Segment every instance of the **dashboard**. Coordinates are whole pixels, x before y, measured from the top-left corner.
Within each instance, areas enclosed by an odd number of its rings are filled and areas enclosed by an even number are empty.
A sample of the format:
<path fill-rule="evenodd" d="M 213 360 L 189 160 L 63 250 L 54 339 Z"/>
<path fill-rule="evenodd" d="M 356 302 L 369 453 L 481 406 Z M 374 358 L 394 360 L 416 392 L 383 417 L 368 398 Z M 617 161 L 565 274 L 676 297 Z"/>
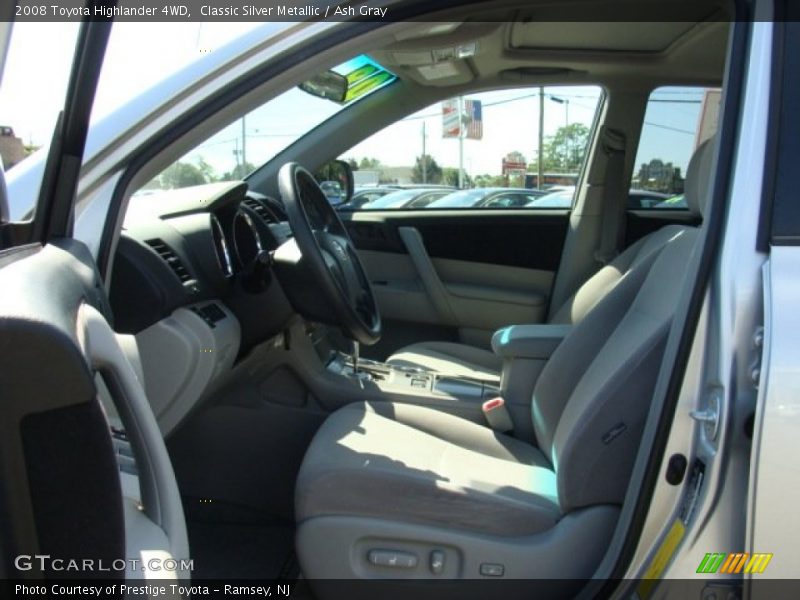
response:
<path fill-rule="evenodd" d="M 248 192 L 245 182 L 227 182 L 134 195 L 129 204 L 115 256 L 110 292 L 110 298 L 117 332 L 136 334 L 171 314 L 176 308 L 218 298 L 227 304 L 242 323 L 264 332 L 282 324 L 274 323 L 271 315 L 280 321 L 291 309 L 281 297 L 269 270 L 268 254 L 292 236 L 281 202 L 273 198 Z"/>
<path fill-rule="evenodd" d="M 131 198 L 114 258 L 109 295 L 116 332 L 132 335 L 139 349 L 147 392 L 163 434 L 167 434 L 185 417 L 207 388 L 220 375 L 230 369 L 238 357 L 283 330 L 295 314 L 271 268 L 271 252 L 293 236 L 281 203 L 276 199 L 250 192 L 244 182 L 225 182 L 172 190 L 139 193 Z"/>

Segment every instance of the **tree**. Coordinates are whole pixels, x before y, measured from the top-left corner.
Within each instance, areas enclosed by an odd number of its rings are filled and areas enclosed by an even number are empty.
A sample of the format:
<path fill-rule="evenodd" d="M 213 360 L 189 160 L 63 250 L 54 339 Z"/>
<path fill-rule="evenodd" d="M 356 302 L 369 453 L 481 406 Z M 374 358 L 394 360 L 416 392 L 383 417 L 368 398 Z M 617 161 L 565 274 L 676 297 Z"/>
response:
<path fill-rule="evenodd" d="M 442 182 L 443 173 L 441 168 L 432 156 L 427 155 L 419 156 L 415 159 L 415 164 L 412 170 L 412 182 L 417 183 L 425 183 L 438 184 Z M 423 163 L 425 167 L 423 170 Z"/>
<path fill-rule="evenodd" d="M 209 183 L 214 182 L 219 180 L 219 179 L 213 167 L 201 156 L 195 160 L 195 164 L 202 174 L 205 180 L 205 183 Z M 253 165 L 250 165 L 252 170 Z M 244 173 L 245 175 L 249 173 L 250 172 Z M 247 163 L 248 165 L 251 163 Z"/>
<path fill-rule="evenodd" d="M 365 157 L 361 159 L 359 165 L 358 163 L 358 168 L 364 170 L 377 169 L 382 165 L 378 159 Z"/>
<path fill-rule="evenodd" d="M 155 185 L 147 184 L 147 188 L 175 189 L 213 182 L 219 180 L 213 167 L 206 161 L 202 157 L 198 157 L 193 163 L 178 161 L 172 164 L 159 175 Z"/>
<path fill-rule="evenodd" d="M 249 162 L 239 163 L 230 171 L 222 175 L 219 181 L 233 181 L 240 180 L 255 170 L 255 166 Z"/>
<path fill-rule="evenodd" d="M 475 187 L 502 187 L 506 185 L 505 177 L 501 175 L 496 175 L 483 174 L 475 176 L 473 183 Z"/>
<path fill-rule="evenodd" d="M 186 187 L 208 183 L 201 169 L 197 166 L 190 163 L 178 161 L 170 166 L 162 172 L 159 178 L 160 187 L 163 189 L 173 189 Z"/>
<path fill-rule="evenodd" d="M 589 129 L 581 123 L 573 123 L 568 126 L 560 127 L 553 136 L 548 136 L 543 145 L 543 171 L 548 172 L 558 171 L 571 172 L 578 171 L 583 163 L 589 136 Z M 528 171 L 536 172 L 538 168 L 538 158 L 528 165 Z"/>
<path fill-rule="evenodd" d="M 446 167 L 442 169 L 442 183 L 448 185 L 459 187 L 459 174 L 457 168 Z M 463 179 L 464 187 L 468 188 L 472 187 L 472 180 L 467 172 L 465 170 Z"/>

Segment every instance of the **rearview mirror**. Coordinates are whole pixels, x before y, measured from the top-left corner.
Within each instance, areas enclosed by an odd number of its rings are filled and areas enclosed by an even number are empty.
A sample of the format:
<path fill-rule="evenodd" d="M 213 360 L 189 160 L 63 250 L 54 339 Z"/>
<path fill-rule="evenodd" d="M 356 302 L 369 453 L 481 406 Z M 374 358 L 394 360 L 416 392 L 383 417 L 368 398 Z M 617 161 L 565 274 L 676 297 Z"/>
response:
<path fill-rule="evenodd" d="M 348 88 L 348 81 L 345 76 L 333 71 L 326 71 L 315 76 L 299 85 L 300 89 L 312 95 L 333 101 L 339 103 L 343 103 L 346 99 Z"/>
<path fill-rule="evenodd" d="M 335 160 L 328 163 L 316 171 L 315 178 L 331 205 L 337 208 L 346 204 L 352 199 L 354 187 L 354 180 L 351 166 L 347 162 L 339 160 Z"/>
<path fill-rule="evenodd" d="M 316 75 L 297 86 L 309 94 L 341 104 L 347 104 L 371 93 L 395 80 L 396 76 L 365 55 L 361 55 L 327 71 Z"/>

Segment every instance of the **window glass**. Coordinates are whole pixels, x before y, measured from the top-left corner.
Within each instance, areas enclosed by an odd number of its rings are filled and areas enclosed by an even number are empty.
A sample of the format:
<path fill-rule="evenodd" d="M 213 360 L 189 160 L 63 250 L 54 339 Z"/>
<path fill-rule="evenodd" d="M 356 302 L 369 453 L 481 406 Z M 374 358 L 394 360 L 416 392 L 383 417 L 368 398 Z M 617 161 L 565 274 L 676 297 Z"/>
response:
<path fill-rule="evenodd" d="M 45 153 L 52 138 L 59 113 L 63 109 L 72 61 L 79 30 L 79 23 L 29 22 L 19 22 L 14 24 L 11 34 L 0 93 L 0 160 L 6 172 L 12 172 L 30 156 L 40 150 Z M 31 219 L 39 188 L 9 197 L 9 214 L 12 221 L 21 221 Z"/>
<path fill-rule="evenodd" d="M 595 86 L 524 88 L 471 94 L 437 103 L 390 125 L 344 153 L 340 158 L 349 162 L 354 169 L 355 189 L 354 201 L 341 206 L 342 210 L 449 209 L 571 208 L 575 184 L 583 166 L 591 128 L 601 96 L 601 89 Z M 393 185 L 407 193 L 395 192 L 366 200 L 366 193 Z M 553 191 L 560 192 L 558 202 L 540 200 Z M 543 125 L 540 137 L 540 109 Z M 426 187 L 430 195 L 421 193 Z"/>
<path fill-rule="evenodd" d="M 49 144 L 57 117 L 63 106 L 80 22 L 72 20 L 68 22 L 16 22 L 14 26 L 0 94 L 0 156 L 7 170 L 14 168 L 33 153 Z M 259 23 L 196 22 L 190 23 L 119 22 L 115 20 L 108 42 L 91 114 L 92 125 L 111 115 L 124 104 L 137 102 L 137 97 L 159 81 L 166 79 L 193 61 L 198 60 L 256 27 Z M 18 196 L 11 206 L 12 218 L 16 220 L 28 213 L 35 198 Z"/>
<path fill-rule="evenodd" d="M 697 147 L 716 132 L 721 96 L 720 89 L 694 87 L 661 87 L 651 93 L 646 111 L 636 159 L 628 201 L 628 209 L 688 210 L 683 194 L 686 171 L 690 158 Z"/>
<path fill-rule="evenodd" d="M 229 125 L 193 149 L 163 171 L 139 190 L 138 195 L 149 195 L 160 190 L 168 190 L 210 183 L 240 180 L 334 115 L 395 80 L 396 76 L 365 56 L 358 56 L 312 79 L 277 96 Z M 343 200 L 343 191 L 336 181 L 324 181 L 321 186 L 333 205 Z"/>

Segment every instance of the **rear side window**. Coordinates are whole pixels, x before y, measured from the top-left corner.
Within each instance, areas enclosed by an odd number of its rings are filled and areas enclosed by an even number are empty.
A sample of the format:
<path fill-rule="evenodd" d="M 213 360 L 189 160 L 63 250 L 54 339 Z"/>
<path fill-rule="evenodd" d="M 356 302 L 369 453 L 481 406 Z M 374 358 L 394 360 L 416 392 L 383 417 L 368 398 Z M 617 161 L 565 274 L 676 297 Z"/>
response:
<path fill-rule="evenodd" d="M 694 150 L 716 132 L 722 91 L 717 88 L 687 87 L 661 87 L 651 93 L 647 106 L 628 198 L 628 210 L 688 210 L 683 194 L 687 167 Z"/>

